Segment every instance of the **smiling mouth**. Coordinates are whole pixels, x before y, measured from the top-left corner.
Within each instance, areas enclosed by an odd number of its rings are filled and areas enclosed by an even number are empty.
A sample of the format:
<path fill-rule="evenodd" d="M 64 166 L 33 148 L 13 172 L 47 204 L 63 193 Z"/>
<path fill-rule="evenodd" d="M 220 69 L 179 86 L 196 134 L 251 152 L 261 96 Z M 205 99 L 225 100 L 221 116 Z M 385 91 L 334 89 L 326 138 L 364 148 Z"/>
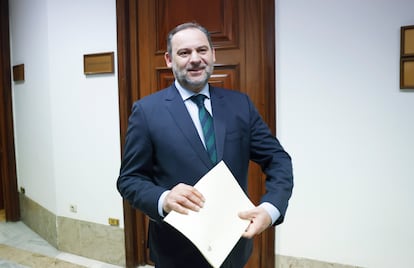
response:
<path fill-rule="evenodd" d="M 204 70 L 204 68 L 199 68 L 201 69 L 192 69 L 188 70 L 188 73 L 193 74 L 201 74 Z"/>

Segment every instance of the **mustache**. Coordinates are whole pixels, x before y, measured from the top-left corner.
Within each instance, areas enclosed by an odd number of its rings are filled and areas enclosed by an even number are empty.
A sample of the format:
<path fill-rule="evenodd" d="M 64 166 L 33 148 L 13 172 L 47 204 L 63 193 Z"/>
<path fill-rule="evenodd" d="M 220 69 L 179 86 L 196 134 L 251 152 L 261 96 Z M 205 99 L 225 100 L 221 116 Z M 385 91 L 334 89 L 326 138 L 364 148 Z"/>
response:
<path fill-rule="evenodd" d="M 192 64 L 186 68 L 188 72 L 189 71 L 195 71 L 202 70 L 207 68 L 207 65 L 205 64 Z"/>

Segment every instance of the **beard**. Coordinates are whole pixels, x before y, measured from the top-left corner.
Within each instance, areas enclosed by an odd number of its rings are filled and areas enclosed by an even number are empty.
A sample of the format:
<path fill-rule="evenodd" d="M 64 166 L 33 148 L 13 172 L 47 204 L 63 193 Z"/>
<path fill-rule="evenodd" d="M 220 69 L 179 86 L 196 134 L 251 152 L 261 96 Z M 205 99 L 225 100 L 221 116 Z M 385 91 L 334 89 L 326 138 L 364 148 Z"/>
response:
<path fill-rule="evenodd" d="M 213 65 L 207 65 L 203 70 L 203 74 L 199 76 L 195 77 L 192 77 L 189 73 L 188 68 L 184 69 L 180 69 L 175 66 L 174 65 L 172 69 L 175 77 L 180 84 L 181 85 L 185 88 L 190 90 L 194 92 L 198 92 L 207 84 L 210 77 L 214 69 Z M 197 67 L 191 67 L 195 69 L 200 67 L 199 66 Z"/>

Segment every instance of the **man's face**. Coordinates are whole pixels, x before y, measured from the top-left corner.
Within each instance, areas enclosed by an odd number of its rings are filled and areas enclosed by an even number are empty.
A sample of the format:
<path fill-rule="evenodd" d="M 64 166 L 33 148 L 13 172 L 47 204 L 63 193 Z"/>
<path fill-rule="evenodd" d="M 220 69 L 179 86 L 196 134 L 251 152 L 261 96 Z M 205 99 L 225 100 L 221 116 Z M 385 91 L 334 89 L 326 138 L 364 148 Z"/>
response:
<path fill-rule="evenodd" d="M 182 86 L 195 92 L 199 92 L 208 81 L 213 71 L 214 67 L 213 65 L 215 61 L 215 51 L 210 46 L 207 38 L 203 32 L 195 28 L 189 28 L 178 32 L 171 38 L 171 48 L 172 52 L 170 56 L 168 52 L 165 53 L 166 66 L 171 67 L 175 77 Z"/>

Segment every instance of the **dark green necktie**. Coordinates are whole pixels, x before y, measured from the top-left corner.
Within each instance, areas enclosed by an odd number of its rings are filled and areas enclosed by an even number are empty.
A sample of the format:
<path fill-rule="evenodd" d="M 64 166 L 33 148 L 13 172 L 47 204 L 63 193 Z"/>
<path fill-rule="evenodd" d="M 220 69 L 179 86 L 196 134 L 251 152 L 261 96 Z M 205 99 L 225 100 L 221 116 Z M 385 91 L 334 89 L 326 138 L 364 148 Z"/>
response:
<path fill-rule="evenodd" d="M 207 96 L 200 94 L 191 97 L 191 100 L 198 106 L 199 110 L 199 118 L 203 132 L 206 149 L 211 160 L 214 165 L 217 161 L 216 147 L 214 130 L 213 119 L 212 117 L 206 109 L 204 105 L 204 100 Z"/>

